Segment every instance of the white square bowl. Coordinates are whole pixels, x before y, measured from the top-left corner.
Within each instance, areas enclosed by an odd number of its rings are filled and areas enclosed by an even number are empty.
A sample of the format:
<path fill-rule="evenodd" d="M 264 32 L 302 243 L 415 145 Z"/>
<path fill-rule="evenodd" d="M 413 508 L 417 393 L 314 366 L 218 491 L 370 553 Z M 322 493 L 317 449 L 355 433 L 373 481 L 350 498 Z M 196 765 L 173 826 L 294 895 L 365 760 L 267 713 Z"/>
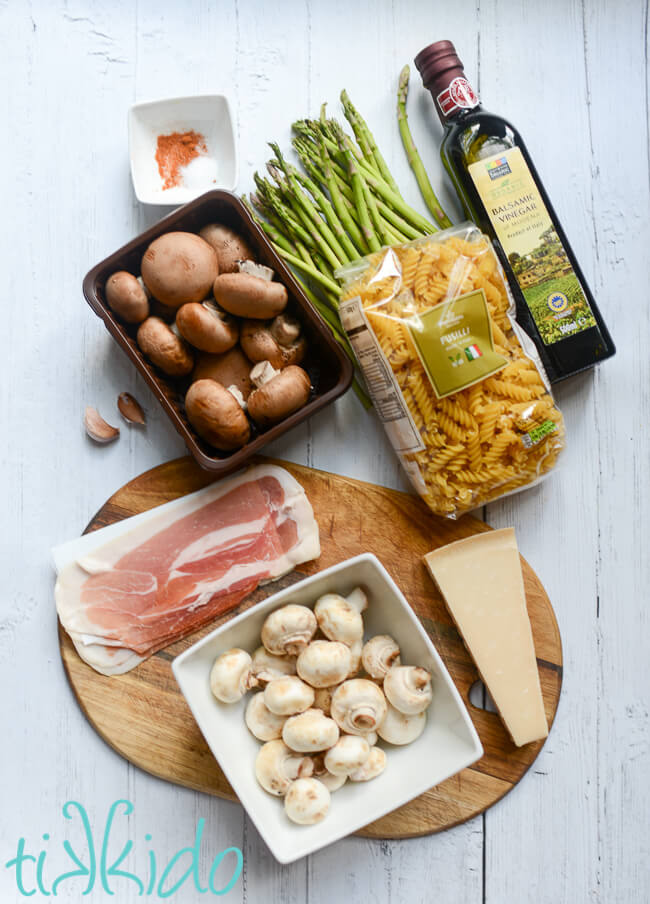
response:
<path fill-rule="evenodd" d="M 198 95 L 166 99 L 134 105 L 129 110 L 128 123 L 131 175 L 135 193 L 140 202 L 155 205 L 181 205 L 212 189 L 225 189 L 231 191 L 235 188 L 238 177 L 238 166 L 232 116 L 228 99 L 222 95 Z M 204 184 L 191 188 L 182 185 L 164 189 L 155 157 L 158 135 L 185 131 L 194 130 L 204 135 L 208 155 L 217 161 L 216 181 L 210 176 Z"/>
<path fill-rule="evenodd" d="M 447 670 L 415 614 L 375 555 L 363 554 L 328 568 L 279 592 L 206 636 L 172 661 L 173 673 L 207 742 L 227 778 L 273 855 L 282 863 L 290 863 L 336 841 L 397 808 L 478 760 L 484 750 L 461 698 Z M 423 734 L 412 744 L 401 747 L 378 741 L 388 754 L 385 772 L 367 783 L 347 783 L 333 794 L 327 818 L 313 826 L 299 826 L 287 820 L 282 801 L 263 790 L 255 778 L 255 759 L 261 744 L 249 733 L 243 718 L 248 697 L 233 705 L 220 704 L 211 694 L 208 677 L 215 657 L 235 646 L 251 652 L 259 646 L 262 625 L 269 612 L 289 602 L 311 606 L 326 592 L 348 593 L 357 586 L 365 587 L 370 602 L 364 615 L 365 639 L 379 633 L 390 633 L 400 645 L 402 663 L 422 666 L 432 673 L 434 695 Z"/>

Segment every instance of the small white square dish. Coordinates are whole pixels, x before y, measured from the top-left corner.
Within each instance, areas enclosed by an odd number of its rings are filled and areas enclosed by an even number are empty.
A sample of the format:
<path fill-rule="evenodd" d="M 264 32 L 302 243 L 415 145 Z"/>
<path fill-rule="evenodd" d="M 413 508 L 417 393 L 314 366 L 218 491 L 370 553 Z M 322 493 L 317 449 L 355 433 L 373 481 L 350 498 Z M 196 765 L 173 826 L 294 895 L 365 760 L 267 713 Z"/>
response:
<path fill-rule="evenodd" d="M 478 760 L 483 754 L 481 743 L 465 706 L 447 670 L 413 610 L 377 558 L 371 554 L 363 554 L 319 572 L 279 592 L 212 632 L 176 658 L 171 666 L 181 690 L 215 758 L 274 856 L 281 863 L 290 863 L 340 839 L 397 808 Z M 400 646 L 402 663 L 422 666 L 432 673 L 433 700 L 427 712 L 427 723 L 421 736 L 407 747 L 378 742 L 386 752 L 387 764 L 383 774 L 368 782 L 349 782 L 333 793 L 326 819 L 315 825 L 306 826 L 293 824 L 285 815 L 282 800 L 265 792 L 255 778 L 255 760 L 261 744 L 248 730 L 243 719 L 248 697 L 229 705 L 219 703 L 210 692 L 209 673 L 216 657 L 234 646 L 253 652 L 260 644 L 261 627 L 270 612 L 290 602 L 312 607 L 318 598 L 329 591 L 346 595 L 359 585 L 368 595 L 368 607 L 364 613 L 365 639 L 377 634 L 390 633 Z"/>
<path fill-rule="evenodd" d="M 234 190 L 238 177 L 238 166 L 233 121 L 228 100 L 224 95 L 196 95 L 136 104 L 130 108 L 128 118 L 129 150 L 132 181 L 137 200 L 145 204 L 171 206 L 183 204 L 212 189 Z M 205 141 L 205 148 L 190 164 L 180 171 L 180 184 L 165 188 L 156 157 L 158 137 L 191 131 L 199 133 Z"/>

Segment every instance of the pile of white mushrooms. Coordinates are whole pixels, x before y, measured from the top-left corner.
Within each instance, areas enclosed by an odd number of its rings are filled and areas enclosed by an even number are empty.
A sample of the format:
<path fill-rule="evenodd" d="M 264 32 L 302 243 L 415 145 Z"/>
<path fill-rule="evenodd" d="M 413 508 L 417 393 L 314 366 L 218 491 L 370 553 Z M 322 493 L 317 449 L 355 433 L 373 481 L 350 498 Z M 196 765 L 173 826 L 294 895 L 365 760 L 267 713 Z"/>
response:
<path fill-rule="evenodd" d="M 262 645 L 251 654 L 241 649 L 231 649 L 217 657 L 210 674 L 211 691 L 218 701 L 229 704 L 238 702 L 249 689 L 259 688 L 246 705 L 245 722 L 252 734 L 263 743 L 255 763 L 257 781 L 270 794 L 284 798 L 286 816 L 297 824 L 313 825 L 327 816 L 331 794 L 348 781 L 365 782 L 381 774 L 386 766 L 386 752 L 377 745 L 378 739 L 396 745 L 405 745 L 417 739 L 425 728 L 426 710 L 432 699 L 431 675 L 425 669 L 401 664 L 399 645 L 388 635 L 377 635 L 364 642 L 363 612 L 369 604 L 365 592 L 359 587 L 346 597 L 329 592 L 317 600 L 313 610 L 303 605 L 288 604 L 268 614 L 261 632 Z"/>

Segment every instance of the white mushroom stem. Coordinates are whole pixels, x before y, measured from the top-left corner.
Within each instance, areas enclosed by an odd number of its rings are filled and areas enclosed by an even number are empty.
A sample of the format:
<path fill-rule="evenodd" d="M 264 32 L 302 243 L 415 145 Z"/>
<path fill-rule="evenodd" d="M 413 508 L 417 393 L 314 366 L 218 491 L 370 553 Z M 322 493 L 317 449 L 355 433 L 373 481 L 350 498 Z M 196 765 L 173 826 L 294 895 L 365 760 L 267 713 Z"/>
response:
<path fill-rule="evenodd" d="M 218 320 L 222 321 L 228 319 L 228 315 L 221 309 L 213 299 L 209 299 L 202 302 L 202 307 Z"/>
<path fill-rule="evenodd" d="M 271 380 L 281 372 L 277 370 L 267 361 L 262 361 L 255 365 L 250 372 L 250 378 L 254 385 L 259 388 Z"/>
<path fill-rule="evenodd" d="M 356 770 L 349 774 L 350 780 L 356 782 L 371 780 L 379 775 L 384 771 L 386 764 L 386 755 L 383 749 L 376 747 L 372 747 L 368 757 L 364 763 Z"/>
<path fill-rule="evenodd" d="M 271 268 L 250 260 L 240 260 L 236 262 L 239 272 L 248 274 L 269 281 L 273 280 L 274 272 Z"/>
<path fill-rule="evenodd" d="M 286 347 L 291 346 L 299 337 L 301 333 L 301 323 L 296 319 L 281 313 L 270 324 L 269 331 L 279 345 Z"/>
<path fill-rule="evenodd" d="M 247 409 L 247 403 L 241 391 L 238 387 L 233 384 L 227 387 L 227 391 L 232 395 L 240 406 L 244 411 Z"/>
<path fill-rule="evenodd" d="M 357 609 L 357 611 L 362 612 L 366 610 L 368 606 L 368 599 L 366 593 L 361 587 L 356 587 L 346 598 L 349 605 Z"/>
<path fill-rule="evenodd" d="M 210 687 L 213 694 L 221 703 L 234 703 L 240 700 L 247 691 L 258 684 L 252 670 L 252 659 L 245 650 L 234 648 L 220 655 L 213 664 L 210 674 Z"/>
<path fill-rule="evenodd" d="M 323 820 L 328 812 L 330 801 L 330 793 L 324 783 L 312 778 L 301 778 L 292 783 L 285 797 L 285 812 L 289 819 L 301 825 L 313 825 Z"/>
<path fill-rule="evenodd" d="M 148 299 L 152 298 L 151 293 L 145 284 L 144 281 L 141 276 L 137 276 L 137 281 L 140 285 L 144 292 L 147 298 Z"/>
<path fill-rule="evenodd" d="M 301 756 L 296 754 L 287 747 L 282 740 L 272 740 L 262 746 L 256 758 L 255 769 L 257 779 L 261 786 L 269 793 L 279 797 L 284 796 L 288 791 L 293 781 L 299 778 L 311 776 L 313 769 L 313 763 L 310 757 Z"/>

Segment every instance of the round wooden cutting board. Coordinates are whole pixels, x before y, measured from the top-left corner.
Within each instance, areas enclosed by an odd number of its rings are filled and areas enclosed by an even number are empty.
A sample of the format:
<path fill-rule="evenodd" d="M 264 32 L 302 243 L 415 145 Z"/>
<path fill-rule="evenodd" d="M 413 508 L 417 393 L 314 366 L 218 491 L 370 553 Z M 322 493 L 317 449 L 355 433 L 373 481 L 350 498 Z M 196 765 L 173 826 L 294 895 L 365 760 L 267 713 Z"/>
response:
<path fill-rule="evenodd" d="M 303 577 L 365 551 L 376 554 L 415 610 L 439 652 L 469 710 L 485 751 L 481 760 L 390 814 L 365 827 L 359 834 L 375 838 L 403 838 L 440 831 L 474 817 L 499 800 L 518 783 L 540 752 L 542 741 L 519 748 L 512 743 L 497 713 L 475 707 L 469 700 L 470 689 L 479 676 L 421 559 L 424 553 L 453 541 L 491 528 L 467 515 L 456 522 L 434 517 L 418 497 L 289 463 L 278 461 L 304 486 L 319 523 L 322 552 L 318 561 L 307 563 L 282 579 L 256 591 L 236 609 L 196 633 L 165 648 L 123 676 L 104 677 L 82 662 L 65 632 L 59 628 L 60 649 L 68 679 L 88 720 L 109 745 L 133 764 L 154 775 L 184 786 L 236 801 L 235 796 L 203 738 L 175 682 L 170 665 L 173 658 L 219 624 Z M 88 532 L 199 489 L 212 481 L 189 457 L 168 462 L 143 474 L 121 488 L 106 502 L 87 527 Z M 528 564 L 521 560 L 547 718 L 551 726 L 559 701 L 562 679 L 562 655 L 560 635 L 553 609 L 541 583 Z"/>

